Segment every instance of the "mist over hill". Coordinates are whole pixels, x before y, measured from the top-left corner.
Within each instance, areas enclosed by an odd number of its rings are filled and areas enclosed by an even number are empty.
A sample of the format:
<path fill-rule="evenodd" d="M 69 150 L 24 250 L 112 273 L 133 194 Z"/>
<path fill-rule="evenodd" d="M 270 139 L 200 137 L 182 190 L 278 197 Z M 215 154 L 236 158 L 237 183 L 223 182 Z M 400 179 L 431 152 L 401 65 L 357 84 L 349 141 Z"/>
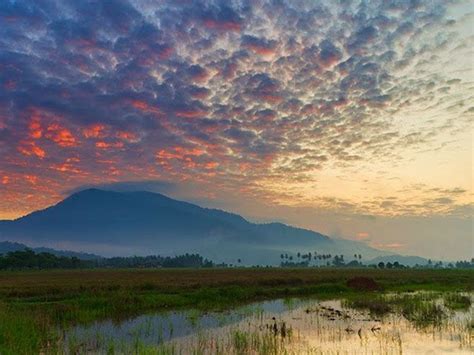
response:
<path fill-rule="evenodd" d="M 51 248 L 43 247 L 34 247 L 32 248 L 22 243 L 13 242 L 7 241 L 0 241 L 0 255 L 6 254 L 10 252 L 23 251 L 27 249 L 31 249 L 36 253 L 49 253 L 59 257 L 75 257 L 82 260 L 98 260 L 102 258 L 101 256 L 89 253 L 78 252 L 66 250 L 59 250 Z"/>
<path fill-rule="evenodd" d="M 239 258 L 243 264 L 278 264 L 282 253 L 318 253 L 343 254 L 348 261 L 355 253 L 362 254 L 365 260 L 391 254 L 384 251 L 373 249 L 362 243 L 331 238 L 314 231 L 294 227 L 280 223 L 271 223 L 261 224 L 253 223 L 238 215 L 220 210 L 205 208 L 189 203 L 172 199 L 161 194 L 148 192 L 118 192 L 95 189 L 88 189 L 73 194 L 57 204 L 15 220 L 0 222 L 0 239 L 52 247 L 67 245 L 67 249 L 97 253 L 104 256 L 123 255 L 174 255 L 187 252 L 195 252 L 218 262 L 232 262 Z"/>

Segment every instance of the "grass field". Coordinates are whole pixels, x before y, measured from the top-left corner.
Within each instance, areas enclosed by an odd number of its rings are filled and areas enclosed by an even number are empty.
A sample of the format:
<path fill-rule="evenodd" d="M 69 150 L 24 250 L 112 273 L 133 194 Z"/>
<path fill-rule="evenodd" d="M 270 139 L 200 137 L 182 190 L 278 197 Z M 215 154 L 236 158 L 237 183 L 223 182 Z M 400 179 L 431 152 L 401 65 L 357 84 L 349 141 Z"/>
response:
<path fill-rule="evenodd" d="M 342 297 L 360 297 L 362 293 L 346 286 L 347 280 L 359 276 L 372 278 L 386 291 L 410 291 L 421 290 L 444 291 L 474 291 L 474 270 L 388 270 L 366 269 L 283 269 L 277 268 L 261 269 L 207 269 L 112 270 L 41 271 L 29 272 L 0 272 L 0 354 L 28 354 L 42 352 L 56 353 L 59 340 L 58 328 L 65 329 L 75 324 L 85 324 L 102 319 L 121 319 L 156 310 L 182 308 L 219 309 L 257 300 L 293 296 L 316 296 L 321 298 Z"/>

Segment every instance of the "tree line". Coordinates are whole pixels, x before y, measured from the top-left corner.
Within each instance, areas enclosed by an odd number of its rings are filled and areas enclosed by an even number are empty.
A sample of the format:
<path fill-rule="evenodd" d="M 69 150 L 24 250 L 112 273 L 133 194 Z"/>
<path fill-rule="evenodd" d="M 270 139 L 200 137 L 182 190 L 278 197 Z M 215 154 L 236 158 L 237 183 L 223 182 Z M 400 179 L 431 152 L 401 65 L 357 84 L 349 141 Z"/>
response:
<path fill-rule="evenodd" d="M 281 262 L 279 266 L 286 267 L 294 267 L 325 266 L 344 267 L 342 266 L 355 267 L 362 266 L 362 254 L 353 254 L 354 259 L 347 263 L 346 263 L 344 259 L 344 255 L 321 254 L 315 251 L 306 253 L 297 252 L 295 258 L 293 255 L 286 253 L 280 255 Z"/>
<path fill-rule="evenodd" d="M 0 270 L 40 269 L 68 269 L 91 268 L 157 268 L 161 267 L 168 268 L 198 268 L 205 267 L 227 266 L 224 264 L 216 265 L 211 261 L 202 257 L 198 254 L 184 254 L 171 257 L 153 256 L 139 257 L 141 256 L 103 258 L 92 260 L 82 260 L 76 257 L 58 256 L 50 253 L 44 252 L 37 253 L 29 248 L 24 250 L 9 252 L 0 256 Z"/>
<path fill-rule="evenodd" d="M 417 264 L 411 267 L 403 264 L 397 261 L 391 262 L 380 262 L 376 264 L 364 264 L 362 261 L 362 254 L 354 254 L 352 260 L 348 261 L 344 260 L 344 255 L 321 254 L 316 251 L 305 253 L 297 252 L 295 256 L 287 253 L 282 253 L 280 256 L 281 261 L 279 266 L 283 267 L 362 267 L 366 267 L 384 269 L 424 268 L 433 268 L 437 269 L 446 268 L 455 268 L 470 269 L 474 268 L 474 258 L 470 260 L 445 263 L 439 261 L 434 263 L 430 258 L 425 265 L 421 265 Z"/>
<path fill-rule="evenodd" d="M 37 253 L 30 249 L 23 250 L 10 252 L 0 257 L 0 269 L 4 270 L 7 269 L 58 269 L 56 268 L 71 269 L 89 267 L 90 261 L 81 260 L 76 257 L 57 256 L 47 252 Z"/>
<path fill-rule="evenodd" d="M 102 258 L 91 260 L 83 260 L 76 257 L 59 256 L 46 252 L 36 252 L 30 249 L 10 252 L 0 256 L 0 270 L 43 269 L 68 269 L 91 268 L 198 268 L 225 267 L 233 267 L 242 265 L 242 259 L 237 259 L 235 264 L 217 263 L 207 259 L 198 254 L 186 254 L 174 256 L 162 256 L 158 255 Z M 295 257 L 286 253 L 281 255 L 280 267 L 367 267 L 383 269 L 401 269 L 410 267 L 397 262 L 399 261 L 365 265 L 362 261 L 362 255 L 354 254 L 353 259 L 347 262 L 342 255 L 310 253 L 298 253 Z M 413 266 L 413 268 L 474 268 L 474 260 L 449 263 L 435 262 L 428 260 L 427 264 Z"/>

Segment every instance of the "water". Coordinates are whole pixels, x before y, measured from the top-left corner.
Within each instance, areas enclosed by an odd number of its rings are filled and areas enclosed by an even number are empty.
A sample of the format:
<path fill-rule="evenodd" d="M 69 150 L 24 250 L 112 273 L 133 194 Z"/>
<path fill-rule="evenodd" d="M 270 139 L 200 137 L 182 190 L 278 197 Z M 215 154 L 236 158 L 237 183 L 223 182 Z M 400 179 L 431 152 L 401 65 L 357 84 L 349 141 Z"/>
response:
<path fill-rule="evenodd" d="M 439 304 L 445 312 L 441 323 L 421 325 L 409 320 L 397 310 L 382 317 L 372 315 L 367 311 L 349 308 L 340 300 L 323 301 L 294 299 L 288 301 L 282 299 L 257 303 L 225 312 L 175 311 L 146 315 L 118 323 L 110 321 L 97 322 L 86 327 L 78 326 L 65 333 L 65 352 L 105 353 L 111 349 L 119 353 L 168 353 L 187 354 L 192 353 L 213 354 L 217 353 L 228 354 L 388 354 L 474 354 L 473 324 L 474 314 L 473 307 L 463 311 L 450 311 L 443 307 L 443 299 L 432 299 L 434 303 Z"/>
<path fill-rule="evenodd" d="M 138 340 L 145 345 L 161 344 L 174 339 L 192 335 L 204 330 L 218 329 L 231 324 L 236 324 L 246 319 L 253 319 L 257 315 L 269 314 L 278 315 L 283 313 L 294 307 L 303 306 L 306 302 L 297 299 L 287 300 L 275 300 L 255 303 L 235 309 L 221 312 L 205 312 L 193 310 L 169 311 L 146 315 L 117 323 L 110 320 L 95 323 L 89 326 L 78 326 L 65 333 L 65 344 L 78 343 L 83 345 L 89 343 L 88 349 L 93 349 L 97 338 L 102 345 L 118 339 L 124 343 L 132 343 Z"/>

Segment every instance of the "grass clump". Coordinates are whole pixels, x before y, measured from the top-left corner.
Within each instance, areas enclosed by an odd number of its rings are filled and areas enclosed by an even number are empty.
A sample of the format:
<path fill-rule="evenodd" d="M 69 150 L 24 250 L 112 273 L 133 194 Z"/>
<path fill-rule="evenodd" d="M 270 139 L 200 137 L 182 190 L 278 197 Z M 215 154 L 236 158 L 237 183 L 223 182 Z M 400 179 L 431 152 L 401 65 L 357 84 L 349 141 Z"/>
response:
<path fill-rule="evenodd" d="M 431 302 L 420 302 L 414 301 L 414 302 L 405 304 L 402 309 L 402 315 L 406 318 L 416 326 L 421 327 L 425 327 L 431 325 L 436 326 L 440 326 L 444 320 L 447 316 L 445 309 L 439 304 Z"/>
<path fill-rule="evenodd" d="M 232 342 L 233 346 L 238 353 L 247 353 L 250 349 L 250 336 L 248 333 L 238 330 L 237 330 L 233 332 L 232 337 Z"/>
<path fill-rule="evenodd" d="M 389 313 L 399 313 L 416 326 L 423 327 L 430 325 L 438 326 L 446 319 L 447 315 L 446 309 L 437 300 L 441 294 L 432 292 L 430 293 L 416 293 L 408 295 L 407 294 L 401 295 L 395 294 L 380 296 L 378 295 L 366 294 L 362 296 L 358 295 L 354 297 L 345 300 L 344 305 L 351 308 L 368 310 L 373 317 L 377 317 L 384 316 Z M 460 298 L 456 294 L 456 299 Z"/>
<path fill-rule="evenodd" d="M 460 294 L 452 293 L 454 294 L 449 294 L 444 297 L 444 304 L 448 309 L 453 310 L 466 310 L 470 308 L 472 303 L 471 298 L 468 296 Z"/>
<path fill-rule="evenodd" d="M 37 353 L 39 349 L 48 349 L 48 352 L 54 352 L 53 348 L 58 336 L 49 327 L 49 322 L 44 316 L 37 312 L 25 311 L 16 309 L 8 305 L 1 303 L 0 306 L 0 354 L 5 355 L 32 354 Z"/>
<path fill-rule="evenodd" d="M 252 354 L 271 355 L 275 355 L 284 353 L 284 344 L 283 339 L 271 333 L 261 332 L 247 332 L 239 330 L 234 330 L 231 335 L 231 353 L 240 354 Z"/>
<path fill-rule="evenodd" d="M 346 300 L 344 304 L 347 307 L 358 309 L 364 309 L 369 311 L 372 316 L 383 316 L 387 314 L 392 311 L 392 307 L 387 300 L 382 297 L 358 297 L 354 299 Z"/>

